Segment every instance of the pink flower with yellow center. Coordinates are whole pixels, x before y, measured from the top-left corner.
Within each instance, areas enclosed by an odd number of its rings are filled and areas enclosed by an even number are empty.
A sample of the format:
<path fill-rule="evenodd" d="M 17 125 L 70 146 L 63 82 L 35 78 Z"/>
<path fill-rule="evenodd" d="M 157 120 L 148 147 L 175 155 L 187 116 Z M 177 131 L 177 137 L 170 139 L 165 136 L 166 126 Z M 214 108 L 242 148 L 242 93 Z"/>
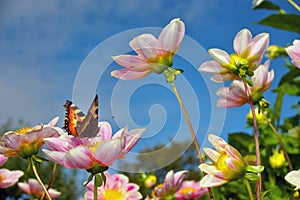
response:
<path fill-rule="evenodd" d="M 222 185 L 229 182 L 240 178 L 244 176 L 246 172 L 247 165 L 240 153 L 233 147 L 228 144 L 221 138 L 213 134 L 209 134 L 208 139 L 210 141 L 217 151 L 209 148 L 204 148 L 205 153 L 212 162 L 212 164 L 208 164 L 204 163 L 199 166 L 202 171 L 207 174 L 201 179 L 200 184 L 201 187 L 214 187 Z"/>
<path fill-rule="evenodd" d="M 199 71 L 208 73 L 215 74 L 211 79 L 216 82 L 222 82 L 230 80 L 239 79 L 241 75 L 251 75 L 251 71 L 253 71 L 260 65 L 261 61 L 269 43 L 269 34 L 265 33 L 259 34 L 253 38 L 251 33 L 248 29 L 244 29 L 237 33 L 234 39 L 233 46 L 235 51 L 236 52 L 230 55 L 223 50 L 214 48 L 208 51 L 213 60 L 207 61 L 200 66 Z"/>
<path fill-rule="evenodd" d="M 176 192 L 175 197 L 176 195 L 176 200 L 188 200 L 201 198 L 203 196 L 208 192 L 208 189 L 200 186 L 200 182 L 192 181 L 194 180 L 190 180 L 188 181 L 184 181 L 181 186 L 179 190 Z"/>
<path fill-rule="evenodd" d="M 32 128 L 27 128 L 29 127 L 24 128 L 14 131 L 10 131 L 3 134 L 0 140 L 0 154 L 9 157 L 18 157 L 27 158 L 38 153 L 39 149 L 43 146 L 44 142 L 43 138 L 54 137 L 58 137 L 63 131 L 59 128 L 55 126 L 58 120 L 58 116 L 52 120 L 46 125 L 39 125 Z"/>
<path fill-rule="evenodd" d="M 24 172 L 17 170 L 11 171 L 7 169 L 0 169 L 0 188 L 4 189 L 12 186 L 17 182 L 18 182 L 19 178 L 24 175 Z"/>
<path fill-rule="evenodd" d="M 244 83 L 240 80 L 235 80 L 231 83 L 230 87 L 224 87 L 218 90 L 216 94 L 221 97 L 216 104 L 221 107 L 234 107 L 241 106 L 248 102 L 247 93 L 246 94 Z M 266 61 L 264 65 L 260 65 L 254 72 L 254 74 L 251 78 L 253 85 L 252 87 L 248 85 L 248 87 L 253 103 L 258 103 L 263 97 L 263 92 L 267 90 L 270 86 L 274 78 L 274 72 L 272 69 L 269 73 L 269 66 L 270 62 Z"/>
<path fill-rule="evenodd" d="M 130 80 L 142 78 L 149 74 L 153 72 L 159 74 L 163 73 L 167 69 L 173 65 L 173 57 L 180 45 L 184 36 L 185 32 L 185 26 L 183 22 L 179 19 L 173 19 L 162 31 L 157 40 L 152 34 L 143 34 L 134 38 L 129 44 L 131 47 L 138 55 L 124 55 L 114 56 L 113 58 L 117 63 L 126 68 L 117 70 L 111 72 L 111 75 L 117 78 L 125 80 Z"/>
<path fill-rule="evenodd" d="M 286 48 L 286 51 L 289 56 L 292 60 L 292 62 L 296 67 L 300 68 L 300 40 L 294 40 L 292 45 Z"/>
<path fill-rule="evenodd" d="M 51 150 L 43 149 L 43 151 L 48 155 L 49 159 L 65 167 L 70 168 L 88 169 L 95 170 L 100 167 L 104 167 L 112 165 L 116 160 L 121 159 L 131 150 L 138 141 L 145 129 L 136 129 L 129 131 L 127 127 L 120 130 L 112 136 L 112 130 L 110 125 L 106 122 L 99 122 L 99 131 L 95 137 L 91 138 L 84 138 L 74 137 L 70 135 L 63 135 L 57 138 L 48 138 L 44 139 L 45 143 Z"/>
<path fill-rule="evenodd" d="M 152 192 L 152 198 L 147 198 L 150 199 L 154 200 L 159 199 L 171 199 L 175 198 L 175 194 L 181 187 L 185 177 L 187 173 L 185 170 L 177 172 L 174 174 L 173 170 L 172 170 L 168 172 L 165 179 L 163 183 L 155 187 L 153 191 Z"/>
<path fill-rule="evenodd" d="M 101 186 L 97 188 L 98 198 L 98 200 L 137 200 L 142 199 L 142 195 L 141 194 L 138 190 L 139 190 L 139 186 L 133 183 L 130 183 L 128 177 L 122 174 L 116 174 L 112 175 L 106 171 L 104 174 L 106 177 L 106 184 Z M 90 182 L 87 186 L 88 192 L 85 193 L 84 199 L 89 200 L 94 200 L 94 183 Z"/>
<path fill-rule="evenodd" d="M 18 183 L 19 188 L 25 193 L 28 194 L 32 195 L 33 197 L 40 198 L 44 193 L 44 192 L 38 181 L 35 179 L 29 179 L 28 182 L 22 182 Z M 54 189 L 50 188 L 48 191 L 49 194 L 51 198 L 56 198 L 60 196 L 61 194 L 62 193 Z"/>

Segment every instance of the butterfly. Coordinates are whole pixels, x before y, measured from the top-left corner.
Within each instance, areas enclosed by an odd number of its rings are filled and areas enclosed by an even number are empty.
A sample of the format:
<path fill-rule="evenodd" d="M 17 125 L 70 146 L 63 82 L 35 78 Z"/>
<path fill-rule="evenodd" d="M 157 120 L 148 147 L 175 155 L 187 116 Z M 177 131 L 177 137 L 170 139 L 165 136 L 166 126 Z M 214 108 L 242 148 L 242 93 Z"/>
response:
<path fill-rule="evenodd" d="M 96 95 L 86 115 L 73 103 L 71 101 L 67 100 L 65 104 L 64 103 L 65 111 L 64 128 L 70 136 L 71 135 L 82 138 L 85 137 L 91 137 L 95 136 L 98 132 L 98 96 Z"/>

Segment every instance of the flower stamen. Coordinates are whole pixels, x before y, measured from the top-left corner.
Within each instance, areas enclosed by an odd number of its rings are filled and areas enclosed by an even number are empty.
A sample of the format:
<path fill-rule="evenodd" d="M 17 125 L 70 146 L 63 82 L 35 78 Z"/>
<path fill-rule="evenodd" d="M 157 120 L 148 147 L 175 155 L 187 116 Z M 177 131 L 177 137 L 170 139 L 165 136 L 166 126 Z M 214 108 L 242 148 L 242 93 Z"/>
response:
<path fill-rule="evenodd" d="M 16 130 L 15 132 L 19 134 L 25 134 L 34 130 L 32 127 L 27 127 L 23 128 L 17 129 Z"/>

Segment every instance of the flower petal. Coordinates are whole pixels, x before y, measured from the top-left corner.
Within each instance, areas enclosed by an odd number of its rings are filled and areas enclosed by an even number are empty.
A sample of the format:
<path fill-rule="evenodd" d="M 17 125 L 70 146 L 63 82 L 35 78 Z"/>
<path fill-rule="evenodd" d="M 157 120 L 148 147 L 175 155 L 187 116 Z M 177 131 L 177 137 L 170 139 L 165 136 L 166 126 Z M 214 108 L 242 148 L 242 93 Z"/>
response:
<path fill-rule="evenodd" d="M 227 70 L 227 69 L 223 67 L 217 62 L 213 60 L 210 60 L 205 62 L 199 67 L 199 71 L 209 73 L 215 74 L 220 73 L 220 74 L 226 72 Z"/>
<path fill-rule="evenodd" d="M 200 164 L 199 166 L 200 170 L 208 174 L 213 174 L 220 173 L 220 171 L 216 169 L 217 168 L 213 165 L 204 163 L 205 164 Z"/>
<path fill-rule="evenodd" d="M 261 55 L 260 58 L 262 58 L 264 53 L 266 50 L 269 44 L 269 34 L 267 33 L 261 33 L 256 36 L 255 36 L 251 42 L 250 47 L 250 54 L 249 56 Z"/>
<path fill-rule="evenodd" d="M 251 41 L 252 37 L 251 33 L 248 29 L 244 29 L 240 31 L 239 31 L 235 37 L 234 40 L 233 44 L 235 52 L 238 54 L 242 54 L 247 48 L 249 44 Z"/>
<path fill-rule="evenodd" d="M 112 135 L 112 129 L 109 123 L 107 122 L 98 122 L 98 126 L 99 130 L 97 134 L 97 137 L 101 137 L 102 140 L 107 140 L 111 139 Z"/>
<path fill-rule="evenodd" d="M 230 57 L 227 52 L 226 52 L 223 50 L 214 48 L 212 49 L 211 49 L 208 51 L 211 57 L 217 62 L 221 64 L 229 64 L 230 62 Z"/>
<path fill-rule="evenodd" d="M 152 72 L 150 71 L 137 71 L 126 69 L 118 69 L 120 70 L 115 70 L 111 72 L 111 76 L 113 76 L 120 79 L 125 80 L 133 80 L 145 77 L 146 76 Z"/>
<path fill-rule="evenodd" d="M 226 147 L 227 146 L 228 146 L 227 142 L 221 138 L 213 134 L 209 134 L 208 137 L 208 139 L 213 146 L 215 147 L 218 152 L 225 151 Z"/>
<path fill-rule="evenodd" d="M 145 129 L 135 129 L 133 130 L 132 130 L 128 132 L 127 133 L 125 137 L 125 147 L 123 152 L 122 155 L 123 156 L 127 153 L 134 147 L 141 137 L 142 135 L 145 131 Z"/>
<path fill-rule="evenodd" d="M 112 57 L 116 63 L 117 62 L 120 65 L 125 67 L 129 69 L 135 69 L 133 70 L 143 71 L 147 70 L 147 66 L 148 66 L 147 60 L 143 57 L 142 56 L 128 55 L 120 55 L 118 56 L 114 56 Z"/>
<path fill-rule="evenodd" d="M 0 169 L 0 174 L 2 178 L 2 181 L 0 183 L 0 188 L 7 188 L 13 185 L 18 181 L 20 177 L 24 175 L 24 172 L 19 170 L 9 171 L 11 170 L 5 169 Z"/>
<path fill-rule="evenodd" d="M 112 140 L 106 141 L 101 145 L 98 147 L 94 153 L 94 156 L 96 160 L 100 162 L 100 164 L 104 164 L 106 166 L 112 165 L 115 160 L 119 159 L 122 154 L 124 147 L 124 142 L 125 144 L 124 138 L 117 138 Z"/>
<path fill-rule="evenodd" d="M 138 54 L 146 59 L 152 58 L 156 58 L 157 56 L 156 52 L 157 44 L 157 39 L 151 34 L 143 34 L 134 38 L 129 44 Z"/>
<path fill-rule="evenodd" d="M 285 176 L 285 180 L 291 184 L 297 187 L 294 189 L 296 190 L 300 189 L 300 169 L 298 170 L 297 171 L 295 170 L 290 172 Z"/>
<path fill-rule="evenodd" d="M 174 54 L 176 52 L 180 45 L 184 36 L 185 32 L 185 26 L 183 22 L 178 18 L 177 19 L 173 19 L 162 31 L 159 37 L 158 38 L 158 42 L 157 42 L 159 54 L 162 54 L 166 52 L 170 52 Z"/>
<path fill-rule="evenodd" d="M 212 149 L 208 148 L 203 148 L 203 149 L 205 153 L 208 157 L 209 159 L 215 163 L 218 161 L 220 154 L 220 153 Z"/>
<path fill-rule="evenodd" d="M 229 72 L 225 74 L 216 75 L 212 76 L 211 79 L 212 80 L 216 82 L 223 82 L 235 79 L 237 79 L 237 76 L 232 73 L 233 72 Z"/>
<path fill-rule="evenodd" d="M 75 148 L 70 150 L 65 156 L 64 161 L 64 165 L 69 168 L 76 168 L 87 169 L 91 168 L 93 163 L 92 160 L 92 153 L 88 147 L 84 146 L 79 146 Z"/>
<path fill-rule="evenodd" d="M 60 165 L 64 166 L 64 158 L 66 154 L 65 152 L 54 151 L 50 151 L 46 149 L 42 149 L 42 151 L 46 154 L 48 158 L 54 162 L 59 164 Z"/>
<path fill-rule="evenodd" d="M 223 179 L 222 179 L 209 174 L 206 175 L 201 179 L 200 184 L 201 187 L 216 187 L 224 184 L 230 181 Z"/>
<path fill-rule="evenodd" d="M 3 156 L 5 155 L 0 154 L 0 166 L 2 166 L 8 159 L 8 157 Z"/>

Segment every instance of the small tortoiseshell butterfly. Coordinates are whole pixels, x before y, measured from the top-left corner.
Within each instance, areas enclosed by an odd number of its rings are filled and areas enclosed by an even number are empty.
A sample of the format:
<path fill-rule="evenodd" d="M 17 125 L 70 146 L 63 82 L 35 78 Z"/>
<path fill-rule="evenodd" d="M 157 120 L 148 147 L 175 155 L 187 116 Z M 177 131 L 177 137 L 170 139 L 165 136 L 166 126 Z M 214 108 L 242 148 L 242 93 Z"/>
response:
<path fill-rule="evenodd" d="M 63 127 L 68 133 L 69 134 L 74 136 L 83 138 L 84 137 L 92 137 L 96 135 L 98 131 L 98 96 L 96 95 L 88 111 L 87 115 L 86 115 L 74 104 L 71 101 L 67 100 L 64 106 L 66 110 L 65 112 L 64 127 Z"/>

